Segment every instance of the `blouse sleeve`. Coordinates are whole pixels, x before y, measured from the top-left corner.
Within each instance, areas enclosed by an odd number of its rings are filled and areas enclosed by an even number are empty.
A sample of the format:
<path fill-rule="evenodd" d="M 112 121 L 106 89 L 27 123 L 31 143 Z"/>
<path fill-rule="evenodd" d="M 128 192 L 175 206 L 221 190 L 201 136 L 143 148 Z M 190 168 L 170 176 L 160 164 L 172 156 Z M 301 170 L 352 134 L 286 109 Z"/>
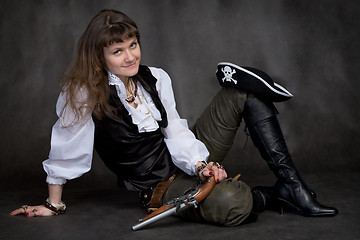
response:
<path fill-rule="evenodd" d="M 176 109 L 176 105 L 173 91 L 170 77 L 164 70 L 156 68 L 150 68 L 154 76 L 158 80 L 156 85 L 160 98 L 167 113 L 168 125 L 166 128 L 162 128 L 162 131 L 165 137 L 165 142 L 172 157 L 174 164 L 188 174 L 193 175 L 195 171 L 195 166 L 198 161 L 206 161 L 209 155 L 209 153 L 204 143 L 196 139 L 194 134 L 190 130 L 186 119 L 181 119 Z"/>
<path fill-rule="evenodd" d="M 65 127 L 74 120 L 74 114 L 70 108 L 65 108 L 63 112 L 62 110 L 66 100 L 66 95 L 62 93 L 58 99 L 56 107 L 57 114 L 59 118 L 52 129 L 51 142 L 51 147 L 48 160 L 43 161 L 43 167 L 47 175 L 46 183 L 53 184 L 65 184 L 67 180 L 73 179 L 79 177 L 90 170 L 93 154 L 94 132 L 95 130 L 94 123 L 91 116 L 91 111 L 84 112 L 84 118 L 72 125 Z"/>

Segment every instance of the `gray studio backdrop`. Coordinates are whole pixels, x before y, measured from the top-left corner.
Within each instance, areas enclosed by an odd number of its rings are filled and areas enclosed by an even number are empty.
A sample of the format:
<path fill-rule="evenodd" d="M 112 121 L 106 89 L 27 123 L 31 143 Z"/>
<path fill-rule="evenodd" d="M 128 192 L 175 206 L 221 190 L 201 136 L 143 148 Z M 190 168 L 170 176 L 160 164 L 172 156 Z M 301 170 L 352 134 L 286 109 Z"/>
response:
<path fill-rule="evenodd" d="M 104 8 L 113 8 L 124 12 L 137 22 L 142 36 L 142 64 L 161 67 L 169 73 L 172 78 L 179 113 L 192 125 L 205 107 L 220 88 L 215 77 L 216 64 L 221 61 L 228 61 L 245 66 L 252 66 L 263 70 L 294 94 L 294 98 L 286 102 L 275 104 L 281 113 L 279 117 L 291 153 L 299 168 L 304 172 L 325 174 L 329 171 L 359 171 L 359 113 L 358 106 L 360 102 L 358 73 L 360 41 L 359 18 L 360 7 L 358 1 L 328 0 L 314 1 L 270 0 L 199 0 L 164 1 L 116 0 L 69 1 L 1 0 L 0 5 L 1 31 L 0 44 L 1 59 L 0 78 L 1 139 L 0 146 L 0 187 L 16 189 L 32 184 L 44 184 L 45 178 L 41 163 L 48 156 L 51 127 L 56 122 L 55 105 L 60 89 L 60 76 L 72 58 L 76 41 L 94 15 Z M 266 172 L 267 168 L 250 141 L 243 150 L 246 139 L 241 125 L 235 144 L 224 164 L 232 175 L 238 172 L 245 174 Z M 78 181 L 79 184 L 96 183 L 100 180 L 108 179 L 110 183 L 115 185 L 114 177 L 96 156 L 93 163 L 93 170 Z"/>

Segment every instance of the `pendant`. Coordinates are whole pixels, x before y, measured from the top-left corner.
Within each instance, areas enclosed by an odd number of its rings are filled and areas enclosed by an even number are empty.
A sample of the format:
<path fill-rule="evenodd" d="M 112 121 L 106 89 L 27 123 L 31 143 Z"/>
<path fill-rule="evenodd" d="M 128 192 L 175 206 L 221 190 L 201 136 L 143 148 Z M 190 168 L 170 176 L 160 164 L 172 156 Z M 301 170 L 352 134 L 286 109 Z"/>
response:
<path fill-rule="evenodd" d="M 128 103 L 131 103 L 135 101 L 135 97 L 132 95 L 128 97 L 125 99 Z"/>

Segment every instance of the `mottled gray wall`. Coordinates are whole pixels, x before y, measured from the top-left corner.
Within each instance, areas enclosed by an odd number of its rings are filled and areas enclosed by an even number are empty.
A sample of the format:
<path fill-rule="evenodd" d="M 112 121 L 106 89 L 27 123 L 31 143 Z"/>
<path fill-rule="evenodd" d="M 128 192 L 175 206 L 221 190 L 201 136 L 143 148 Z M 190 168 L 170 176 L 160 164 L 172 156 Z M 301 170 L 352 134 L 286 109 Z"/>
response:
<path fill-rule="evenodd" d="M 112 8 L 125 12 L 137 22 L 142 36 L 143 64 L 165 68 L 172 78 L 179 112 L 192 125 L 206 105 L 219 89 L 215 75 L 216 64 L 220 61 L 230 61 L 240 65 L 254 66 L 265 71 L 294 94 L 294 99 L 276 105 L 281 113 L 280 118 L 290 151 L 300 169 L 311 172 L 359 170 L 359 115 L 358 106 L 360 102 L 358 72 L 359 63 L 360 5 L 358 1 L 324 0 L 319 1 L 265 0 L 198 0 L 164 1 L 128 0 L 57 1 L 43 0 L 1 0 L 0 5 L 1 31 L 0 45 L 1 59 L 0 78 L 1 140 L 0 144 L 1 186 L 6 186 L 10 181 L 15 184 L 44 182 L 45 175 L 42 170 L 41 161 L 47 158 L 51 128 L 56 120 L 55 105 L 60 88 L 59 80 L 63 71 L 72 58 L 76 41 L 94 15 L 104 8 Z M 239 134 L 234 148 L 225 163 L 230 172 L 240 171 L 244 173 L 265 171 L 266 167 L 250 141 L 243 152 L 244 136 Z M 113 180 L 113 176 L 96 156 L 93 169 L 79 183 L 92 183 L 101 177 Z"/>

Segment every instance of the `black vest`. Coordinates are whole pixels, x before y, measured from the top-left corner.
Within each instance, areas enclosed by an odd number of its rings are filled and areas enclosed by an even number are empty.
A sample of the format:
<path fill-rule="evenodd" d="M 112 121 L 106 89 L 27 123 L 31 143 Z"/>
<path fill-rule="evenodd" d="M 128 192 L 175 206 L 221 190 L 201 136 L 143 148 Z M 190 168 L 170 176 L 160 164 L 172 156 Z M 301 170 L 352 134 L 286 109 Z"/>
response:
<path fill-rule="evenodd" d="M 170 153 L 165 144 L 163 135 L 159 129 L 153 132 L 139 133 L 137 126 L 132 123 L 131 117 L 117 95 L 115 86 L 110 86 L 111 90 L 110 99 L 110 104 L 118 109 L 116 119 L 105 117 L 100 120 L 93 117 L 95 125 L 95 139 L 94 146 L 97 152 L 107 167 L 117 175 L 119 183 L 123 180 L 126 187 L 130 190 L 140 190 L 155 186 L 159 182 L 167 179 L 177 171 L 177 167 L 172 162 Z M 150 95 L 155 105 L 161 114 L 162 121 L 157 123 L 162 127 L 167 127 L 167 122 L 166 112 L 158 95 L 155 84 L 157 80 L 151 73 L 150 69 L 145 66 L 140 66 L 137 76 L 137 80 Z"/>
<path fill-rule="evenodd" d="M 95 125 L 95 137 L 94 146 L 97 152 L 107 167 L 117 175 L 119 181 L 123 180 L 126 187 L 130 190 L 140 190 L 155 186 L 159 182 L 167 179 L 176 172 L 177 168 L 173 163 L 169 152 L 165 144 L 163 135 L 160 129 L 152 132 L 139 133 L 136 125 L 132 123 L 131 117 L 126 109 L 121 102 L 117 94 L 115 86 L 110 86 L 111 90 L 110 99 L 110 104 L 118 109 L 116 119 L 105 117 L 100 120 L 93 117 Z M 157 123 L 162 127 L 167 127 L 167 121 L 166 112 L 157 93 L 156 84 L 157 79 L 152 75 L 150 70 L 145 66 L 140 66 L 139 71 L 136 77 L 138 81 L 146 91 L 150 94 L 155 105 L 160 112 L 162 117 L 162 121 Z"/>

